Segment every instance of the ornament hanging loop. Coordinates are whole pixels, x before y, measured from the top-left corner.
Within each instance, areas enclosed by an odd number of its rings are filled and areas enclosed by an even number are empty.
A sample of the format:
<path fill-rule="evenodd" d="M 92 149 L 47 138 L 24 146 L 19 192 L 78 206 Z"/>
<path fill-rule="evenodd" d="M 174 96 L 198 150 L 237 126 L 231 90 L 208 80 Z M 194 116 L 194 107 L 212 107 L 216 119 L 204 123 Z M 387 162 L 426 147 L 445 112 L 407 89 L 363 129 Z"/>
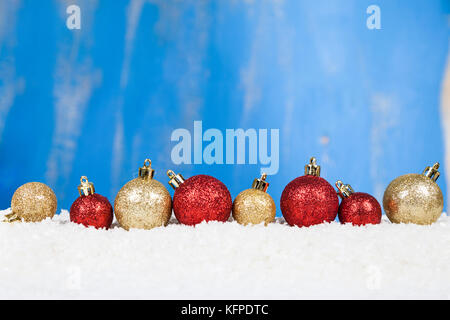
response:
<path fill-rule="evenodd" d="M 317 161 L 315 157 L 313 157 L 310 159 L 310 163 L 305 166 L 305 175 L 310 175 L 320 177 L 320 166 L 316 163 Z"/>
<path fill-rule="evenodd" d="M 355 192 L 351 186 L 352 185 L 347 184 L 345 185 L 342 181 L 338 180 L 335 184 L 338 190 L 338 195 L 343 199 L 348 197 Z"/>
<path fill-rule="evenodd" d="M 80 183 L 82 183 L 78 186 L 78 190 L 81 196 L 86 196 L 91 195 L 95 193 L 95 189 L 93 183 L 89 182 L 86 176 L 82 176 L 80 179 Z"/>
<path fill-rule="evenodd" d="M 168 183 L 172 186 L 173 189 L 177 189 L 180 185 L 184 183 L 185 181 L 184 177 L 180 174 L 175 174 L 175 172 L 171 170 L 169 170 L 168 169 L 167 174 L 170 179 Z"/>
<path fill-rule="evenodd" d="M 431 167 L 426 167 L 422 174 L 427 177 L 431 179 L 436 182 L 440 175 L 439 171 L 438 170 L 440 166 L 441 165 L 437 162 Z"/>
<path fill-rule="evenodd" d="M 266 192 L 268 188 L 269 184 L 266 180 L 267 176 L 267 174 L 265 173 L 263 173 L 260 178 L 258 178 L 253 181 L 252 188 L 258 190 L 262 190 L 260 191 Z"/>
<path fill-rule="evenodd" d="M 152 163 L 150 159 L 145 159 L 143 167 L 142 167 L 139 168 L 139 177 L 141 177 L 143 179 L 153 179 L 154 174 L 154 170 L 151 167 L 151 163 Z"/>

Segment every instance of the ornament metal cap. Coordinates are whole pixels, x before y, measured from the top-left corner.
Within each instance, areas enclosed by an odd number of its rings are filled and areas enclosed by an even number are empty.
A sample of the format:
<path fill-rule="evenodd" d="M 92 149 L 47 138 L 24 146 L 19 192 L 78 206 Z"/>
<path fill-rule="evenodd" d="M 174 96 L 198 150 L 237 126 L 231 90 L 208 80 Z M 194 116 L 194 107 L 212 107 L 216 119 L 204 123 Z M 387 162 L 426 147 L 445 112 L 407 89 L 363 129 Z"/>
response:
<path fill-rule="evenodd" d="M 427 177 L 436 182 L 440 175 L 439 171 L 438 170 L 440 166 L 439 162 L 437 162 L 431 167 L 429 166 L 425 168 L 425 169 L 422 174 Z"/>
<path fill-rule="evenodd" d="M 17 222 L 22 220 L 16 213 L 12 212 L 13 213 L 7 214 L 5 215 L 5 219 L 2 221 L 5 223 L 10 223 Z"/>
<path fill-rule="evenodd" d="M 95 193 L 95 189 L 93 183 L 89 182 L 86 176 L 82 176 L 80 179 L 81 184 L 78 186 L 78 190 L 81 196 L 86 196 L 91 195 Z"/>
<path fill-rule="evenodd" d="M 143 178 L 144 179 L 153 179 L 154 174 L 154 170 L 151 167 L 151 163 L 152 163 L 150 159 L 145 159 L 143 167 L 142 167 L 139 168 L 139 177 Z"/>
<path fill-rule="evenodd" d="M 266 192 L 268 188 L 269 184 L 266 180 L 267 176 L 267 174 L 265 173 L 263 173 L 260 178 L 258 178 L 253 181 L 252 188 L 258 190 L 262 190 L 260 191 Z"/>
<path fill-rule="evenodd" d="M 338 189 L 338 190 L 337 194 L 343 199 L 349 197 L 352 193 L 353 195 L 354 191 L 350 184 L 345 184 L 340 180 L 338 180 L 335 185 Z"/>
<path fill-rule="evenodd" d="M 177 189 L 181 184 L 185 182 L 185 181 L 184 177 L 180 174 L 175 174 L 174 171 L 168 169 L 167 174 L 170 179 L 168 183 L 172 186 L 173 189 Z"/>
<path fill-rule="evenodd" d="M 310 163 L 305 166 L 305 175 L 311 175 L 315 176 L 320 177 L 320 166 L 316 164 L 316 159 L 317 158 L 313 157 L 310 159 Z"/>

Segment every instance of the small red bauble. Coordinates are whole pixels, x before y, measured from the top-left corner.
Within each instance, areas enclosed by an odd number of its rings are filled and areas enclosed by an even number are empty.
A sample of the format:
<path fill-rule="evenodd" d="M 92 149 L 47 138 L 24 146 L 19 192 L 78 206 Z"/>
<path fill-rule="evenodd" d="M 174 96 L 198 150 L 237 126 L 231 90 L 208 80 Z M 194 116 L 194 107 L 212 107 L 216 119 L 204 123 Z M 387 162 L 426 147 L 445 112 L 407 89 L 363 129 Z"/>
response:
<path fill-rule="evenodd" d="M 339 205 L 339 199 L 333 187 L 324 179 L 320 177 L 320 166 L 316 165 L 316 158 L 311 158 L 310 163 L 305 166 L 305 176 L 298 177 L 289 183 L 283 191 L 280 203 L 282 213 L 287 223 L 293 226 L 295 225 L 301 227 L 314 225 L 326 222 L 331 222 L 336 219 Z"/>
<path fill-rule="evenodd" d="M 341 181 L 337 181 L 336 185 L 339 191 L 338 192 L 342 199 L 339 209 L 338 215 L 341 223 L 351 223 L 358 226 L 369 224 L 378 224 L 381 222 L 382 212 L 379 202 L 372 196 L 366 193 L 357 192 L 355 193 L 350 185 L 344 185 Z"/>
<path fill-rule="evenodd" d="M 81 184 L 78 188 L 81 196 L 75 200 L 70 209 L 70 221 L 87 226 L 92 226 L 96 228 L 104 228 L 108 229 L 111 225 L 113 220 L 113 209 L 110 203 L 106 197 L 95 193 L 94 185 L 88 181 L 86 177 L 81 177 Z"/>
<path fill-rule="evenodd" d="M 230 216 L 232 207 L 232 201 L 230 193 L 227 188 L 222 182 L 215 178 L 207 175 L 197 175 L 185 180 L 181 174 L 176 175 L 173 171 L 169 170 L 167 173 L 170 179 L 169 183 L 175 190 L 173 201 L 173 209 L 176 217 L 179 222 L 186 225 L 195 225 L 205 221 L 220 221 L 224 222 L 228 220 Z"/>

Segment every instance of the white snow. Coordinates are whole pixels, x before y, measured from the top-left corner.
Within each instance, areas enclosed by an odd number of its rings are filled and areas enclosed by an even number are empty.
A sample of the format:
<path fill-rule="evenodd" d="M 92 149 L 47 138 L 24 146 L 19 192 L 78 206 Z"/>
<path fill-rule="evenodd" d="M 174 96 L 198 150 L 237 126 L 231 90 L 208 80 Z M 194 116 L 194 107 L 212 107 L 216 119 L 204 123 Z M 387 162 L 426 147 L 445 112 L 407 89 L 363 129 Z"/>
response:
<path fill-rule="evenodd" d="M 126 231 L 117 226 L 109 230 L 98 230 L 74 224 L 69 221 L 68 212 L 63 210 L 60 215 L 40 223 L 0 223 L 0 298 L 56 298 L 69 299 L 76 298 L 224 299 L 371 298 L 450 298 L 450 217 L 444 215 L 433 226 L 394 225 L 384 219 L 381 225 L 361 227 L 333 223 L 306 228 L 288 227 L 281 218 L 267 227 L 262 226 L 244 227 L 234 222 L 201 224 L 194 228 L 180 225 L 173 221 L 168 227 L 149 230 Z M 6 214 L 10 210 L 0 211 L 0 220 Z"/>

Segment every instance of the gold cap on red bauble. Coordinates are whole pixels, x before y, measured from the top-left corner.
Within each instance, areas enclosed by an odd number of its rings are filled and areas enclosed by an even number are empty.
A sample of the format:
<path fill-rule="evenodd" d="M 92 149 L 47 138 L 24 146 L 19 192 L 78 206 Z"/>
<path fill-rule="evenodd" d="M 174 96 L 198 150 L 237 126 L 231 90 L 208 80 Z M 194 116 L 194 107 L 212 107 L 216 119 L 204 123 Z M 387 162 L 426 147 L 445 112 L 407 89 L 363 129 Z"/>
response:
<path fill-rule="evenodd" d="M 171 170 L 169 170 L 168 169 L 167 174 L 170 179 L 168 183 L 172 186 L 173 189 L 177 189 L 181 184 L 185 182 L 185 181 L 184 177 L 180 174 L 175 174 L 175 172 Z"/>
<path fill-rule="evenodd" d="M 78 190 L 81 196 L 86 196 L 94 194 L 95 192 L 94 184 L 88 181 L 88 179 L 86 176 L 82 176 L 80 179 L 80 183 L 82 183 L 78 186 Z"/>
<path fill-rule="evenodd" d="M 315 157 L 313 157 L 310 159 L 310 163 L 305 166 L 305 175 L 311 175 L 315 176 L 320 177 L 320 166 L 316 163 L 317 161 Z"/>

